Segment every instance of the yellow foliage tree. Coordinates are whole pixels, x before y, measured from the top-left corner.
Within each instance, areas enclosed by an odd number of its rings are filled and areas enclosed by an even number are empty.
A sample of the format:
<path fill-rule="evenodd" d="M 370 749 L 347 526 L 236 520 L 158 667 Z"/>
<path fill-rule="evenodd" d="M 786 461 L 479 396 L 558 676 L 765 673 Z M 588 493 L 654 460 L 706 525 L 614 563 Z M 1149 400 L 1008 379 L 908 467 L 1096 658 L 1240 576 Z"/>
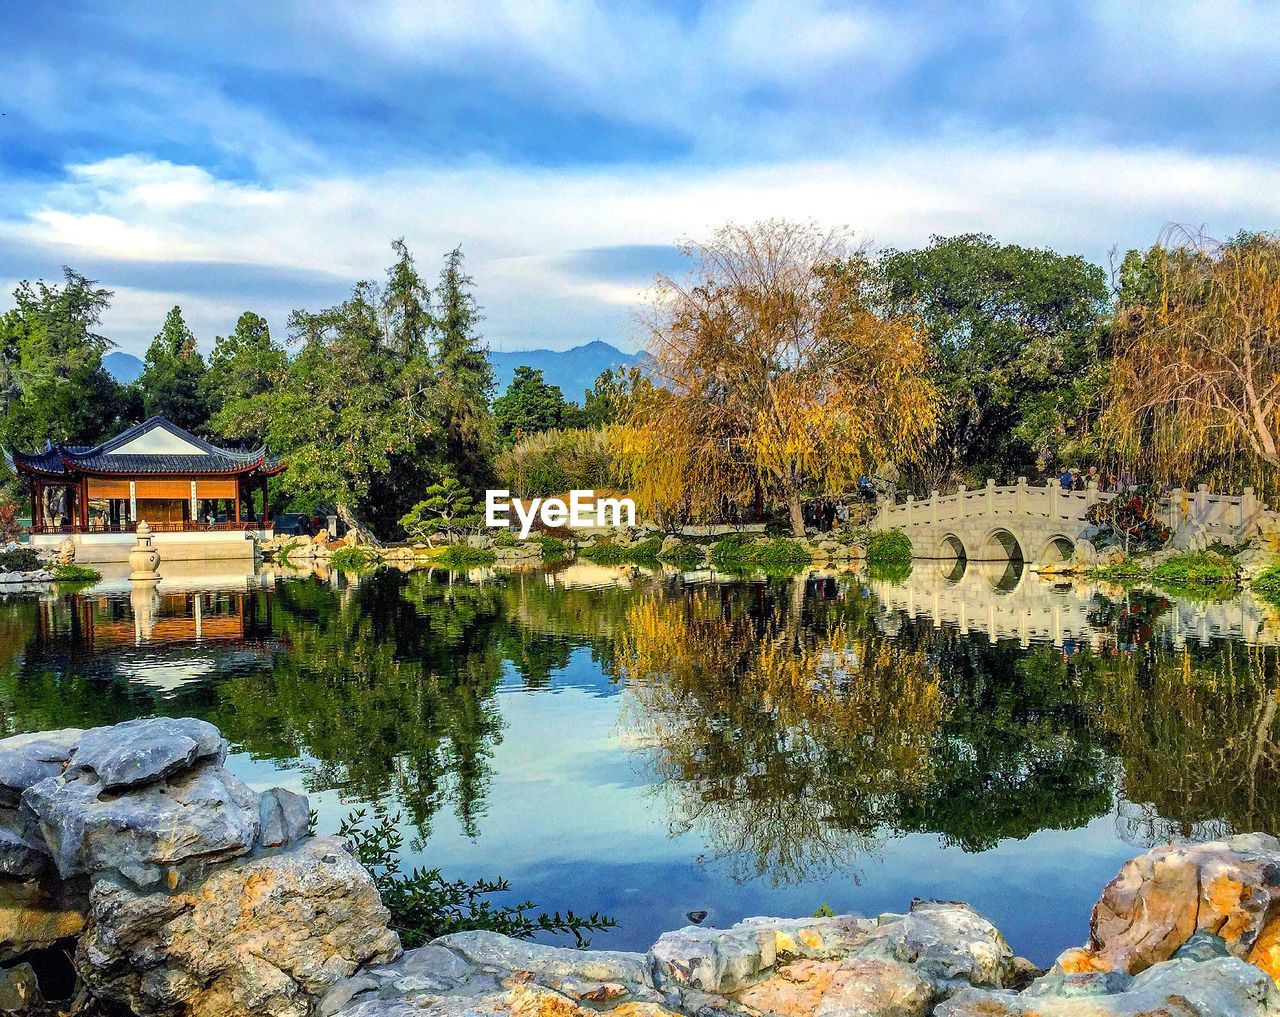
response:
<path fill-rule="evenodd" d="M 935 392 L 928 378 L 920 326 L 914 318 L 878 311 L 865 259 L 844 234 L 807 224 L 774 220 L 748 226 L 726 225 L 707 242 L 682 245 L 693 266 L 687 279 L 658 276 L 654 301 L 643 319 L 656 385 L 635 389 L 625 419 L 615 431 L 615 447 L 638 500 L 649 510 L 716 514 L 727 504 L 745 505 L 759 495 L 787 508 L 794 534 L 803 535 L 803 494 L 841 492 L 881 462 L 908 459 L 933 432 Z"/>
<path fill-rule="evenodd" d="M 1207 473 L 1234 475 L 1243 467 L 1269 486 L 1274 486 L 1274 468 L 1280 465 L 1280 236 L 1252 233 L 1223 244 L 1188 236 L 1178 245 L 1159 245 L 1142 257 L 1133 252 L 1124 261 L 1115 325 L 1115 358 L 1106 423 L 1124 454 L 1157 479 L 1176 482 Z"/>

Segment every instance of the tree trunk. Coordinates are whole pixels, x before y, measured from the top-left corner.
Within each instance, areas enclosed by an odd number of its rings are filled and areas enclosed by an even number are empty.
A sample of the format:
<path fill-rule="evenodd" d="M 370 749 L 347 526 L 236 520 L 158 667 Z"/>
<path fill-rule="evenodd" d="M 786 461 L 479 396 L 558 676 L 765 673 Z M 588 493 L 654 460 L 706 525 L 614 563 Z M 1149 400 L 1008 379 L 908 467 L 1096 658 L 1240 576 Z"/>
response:
<path fill-rule="evenodd" d="M 337 513 L 349 530 L 354 531 L 359 541 L 364 544 L 375 547 L 382 547 L 381 543 L 375 535 L 359 519 L 351 506 L 343 502 L 338 502 L 336 507 Z"/>
<path fill-rule="evenodd" d="M 788 494 L 788 501 L 789 513 L 793 536 L 801 538 L 805 536 L 805 527 L 801 494 L 797 491 Z"/>

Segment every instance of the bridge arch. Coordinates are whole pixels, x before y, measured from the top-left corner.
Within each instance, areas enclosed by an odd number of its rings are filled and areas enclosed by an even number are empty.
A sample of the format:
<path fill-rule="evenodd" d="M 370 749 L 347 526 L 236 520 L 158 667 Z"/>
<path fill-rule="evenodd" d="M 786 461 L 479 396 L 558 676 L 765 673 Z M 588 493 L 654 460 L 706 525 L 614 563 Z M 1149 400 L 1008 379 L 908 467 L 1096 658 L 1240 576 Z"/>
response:
<path fill-rule="evenodd" d="M 969 557 L 967 549 L 961 538 L 953 532 L 948 532 L 942 536 L 937 548 L 935 557 L 942 560 L 963 560 Z"/>
<path fill-rule="evenodd" d="M 1035 560 L 1039 564 L 1058 564 L 1068 560 L 1075 554 L 1075 544 L 1073 540 L 1064 534 L 1059 533 L 1049 537 Z"/>
<path fill-rule="evenodd" d="M 1009 528 L 997 527 L 990 530 L 979 546 L 975 559 L 982 561 L 1027 561 L 1022 544 L 1014 533 Z"/>

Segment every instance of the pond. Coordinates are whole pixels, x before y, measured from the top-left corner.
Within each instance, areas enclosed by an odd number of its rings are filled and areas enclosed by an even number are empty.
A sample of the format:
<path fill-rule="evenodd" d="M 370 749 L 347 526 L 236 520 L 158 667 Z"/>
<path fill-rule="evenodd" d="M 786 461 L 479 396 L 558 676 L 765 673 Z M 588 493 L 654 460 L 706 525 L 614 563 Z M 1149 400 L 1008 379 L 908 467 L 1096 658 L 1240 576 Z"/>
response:
<path fill-rule="evenodd" d="M 278 785 L 310 793 L 322 833 L 333 831 L 350 808 L 379 802 L 402 818 L 410 863 L 440 867 L 448 878 L 507 877 L 513 899 L 616 916 L 618 928 L 594 935 L 594 946 L 642 950 L 697 909 L 719 926 L 749 915 L 903 911 L 914 896 L 968 901 L 998 924 L 1016 950 L 1041 964 L 1086 938 L 1090 905 L 1124 860 L 1160 842 L 1280 828 L 1275 612 L 1245 596 L 1200 602 L 1161 592 L 1050 584 L 1031 574 L 919 562 L 910 577 L 891 583 L 849 575 L 749 580 L 578 565 L 514 575 L 384 571 L 374 574 L 168 576 L 155 596 L 131 592 L 120 578 L 74 593 L 7 595 L 0 603 L 0 710 L 4 733 L 109 723 L 144 715 L 193 715 L 215 722 L 234 745 L 230 769 L 257 789 Z"/>

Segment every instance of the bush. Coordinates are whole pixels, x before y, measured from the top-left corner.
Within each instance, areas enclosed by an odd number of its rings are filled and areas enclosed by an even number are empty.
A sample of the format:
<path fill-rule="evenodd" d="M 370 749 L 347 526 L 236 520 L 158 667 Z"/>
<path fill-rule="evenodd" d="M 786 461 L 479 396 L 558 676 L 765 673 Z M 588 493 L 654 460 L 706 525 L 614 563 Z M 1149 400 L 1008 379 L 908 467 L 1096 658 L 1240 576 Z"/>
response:
<path fill-rule="evenodd" d="M 593 563 L 602 565 L 635 564 L 655 567 L 659 562 L 662 542 L 660 538 L 652 537 L 638 543 L 627 546 L 611 543 L 598 544 L 580 552 L 580 556 Z"/>
<path fill-rule="evenodd" d="M 1227 559 L 1211 552 L 1200 552 L 1173 557 L 1157 566 L 1151 572 L 1151 577 L 1162 585 L 1189 586 L 1201 584 L 1234 583 L 1236 579 L 1235 565 Z"/>
<path fill-rule="evenodd" d="M 1263 569 L 1250 583 L 1250 587 L 1253 591 L 1272 603 L 1280 604 L 1280 561 Z"/>
<path fill-rule="evenodd" d="M 901 530 L 896 528 L 887 530 L 874 530 L 868 536 L 866 544 L 866 557 L 869 566 L 878 566 L 910 564 L 912 560 L 913 546 L 909 537 Z"/>
<path fill-rule="evenodd" d="M 563 429 L 545 431 L 523 439 L 497 458 L 495 469 L 504 486 L 519 498 L 562 494 L 573 489 L 602 490 L 617 487 L 620 479 L 609 450 L 607 437 L 603 431 L 591 429 Z"/>
<path fill-rule="evenodd" d="M 334 551 L 329 559 L 330 566 L 343 571 L 366 571 L 377 565 L 377 558 L 374 554 L 363 548 L 347 546 Z"/>
<path fill-rule="evenodd" d="M 703 561 L 702 548 L 696 543 L 685 540 L 658 555 L 661 561 L 686 571 L 700 567 Z"/>
<path fill-rule="evenodd" d="M 31 571 L 40 568 L 41 564 L 35 550 L 27 547 L 10 550 L 0 551 L 0 571 L 9 572 Z"/>
<path fill-rule="evenodd" d="M 362 865 L 370 871 L 383 902 L 391 913 L 391 925 L 407 948 L 414 948 L 448 933 L 483 929 L 523 940 L 542 932 L 571 934 L 580 949 L 591 943 L 585 933 L 615 928 L 616 919 L 597 913 L 582 917 L 571 911 L 532 915 L 536 905 L 531 902 L 499 907 L 484 898 L 510 890 L 506 880 L 466 882 L 444 880 L 439 869 L 416 869 L 407 874 L 402 872 L 398 854 L 404 842 L 398 827 L 400 819 L 376 808 L 371 820 L 364 809 L 348 814 L 338 833 L 349 842 Z"/>
<path fill-rule="evenodd" d="M 910 558 L 905 561 L 892 561 L 868 562 L 867 571 L 869 579 L 898 583 L 904 582 L 911 576 L 913 569 L 913 562 Z"/>
<path fill-rule="evenodd" d="M 72 563 L 73 564 L 55 564 L 51 566 L 50 570 L 56 581 L 77 583 L 82 582 L 95 582 L 101 580 L 102 574 L 98 571 L 89 567 Z"/>
<path fill-rule="evenodd" d="M 566 541 L 557 537 L 546 535 L 534 535 L 529 538 L 529 542 L 541 546 L 544 560 L 553 561 L 563 558 L 566 554 L 568 549 Z"/>
<path fill-rule="evenodd" d="M 807 565 L 812 561 L 812 557 L 804 546 L 793 540 L 784 538 L 753 540 L 738 533 L 721 538 L 713 547 L 711 556 L 713 565 L 724 571 L 794 571 Z"/>
<path fill-rule="evenodd" d="M 492 564 L 497 560 L 494 551 L 476 548 L 463 544 L 449 546 L 431 560 L 435 564 L 439 564 L 454 570 L 460 570 Z"/>
<path fill-rule="evenodd" d="M 1140 495 L 1097 502 L 1086 511 L 1086 520 L 1093 525 L 1108 530 L 1113 540 L 1127 551 L 1156 549 L 1163 546 L 1169 538 L 1170 530 L 1158 520 L 1155 501 Z"/>

